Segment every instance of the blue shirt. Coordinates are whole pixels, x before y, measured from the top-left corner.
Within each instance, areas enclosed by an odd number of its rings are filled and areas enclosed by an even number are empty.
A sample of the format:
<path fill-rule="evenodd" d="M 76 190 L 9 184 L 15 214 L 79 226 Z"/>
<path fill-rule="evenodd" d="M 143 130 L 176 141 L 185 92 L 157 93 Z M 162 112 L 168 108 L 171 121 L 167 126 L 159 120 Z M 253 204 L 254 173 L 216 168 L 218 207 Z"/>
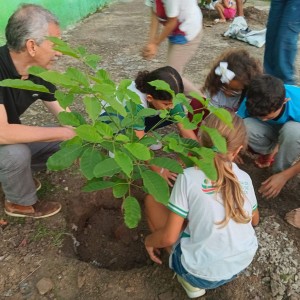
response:
<path fill-rule="evenodd" d="M 290 99 L 285 104 L 283 113 L 281 115 L 278 119 L 264 121 L 270 124 L 277 124 L 281 125 L 287 123 L 285 122 L 291 121 L 300 122 L 300 87 L 292 85 L 284 85 L 286 90 L 286 94 L 285 98 Z M 241 118 L 245 118 L 250 117 L 250 116 L 247 110 L 246 105 L 247 97 L 241 104 L 239 108 L 237 113 Z"/>

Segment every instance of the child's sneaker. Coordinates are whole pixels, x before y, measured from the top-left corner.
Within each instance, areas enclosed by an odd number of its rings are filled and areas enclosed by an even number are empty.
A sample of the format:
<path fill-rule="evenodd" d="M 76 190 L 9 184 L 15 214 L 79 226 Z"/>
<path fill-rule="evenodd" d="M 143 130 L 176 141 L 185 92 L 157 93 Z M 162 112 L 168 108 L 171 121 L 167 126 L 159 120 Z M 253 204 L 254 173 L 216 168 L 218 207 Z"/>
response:
<path fill-rule="evenodd" d="M 178 281 L 182 286 L 186 292 L 189 298 L 196 298 L 202 296 L 206 293 L 206 290 L 204 289 L 197 288 L 193 286 L 183 279 L 181 276 L 177 275 L 177 279 Z"/>

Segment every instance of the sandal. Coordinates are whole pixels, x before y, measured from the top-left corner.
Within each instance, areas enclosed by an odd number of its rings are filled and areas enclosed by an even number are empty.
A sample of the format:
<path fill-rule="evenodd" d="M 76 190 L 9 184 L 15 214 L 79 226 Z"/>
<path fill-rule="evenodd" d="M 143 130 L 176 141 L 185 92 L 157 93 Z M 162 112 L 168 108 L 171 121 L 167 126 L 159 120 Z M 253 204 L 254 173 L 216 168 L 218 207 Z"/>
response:
<path fill-rule="evenodd" d="M 285 219 L 288 223 L 296 228 L 300 229 L 300 207 L 289 212 L 285 215 Z"/>
<path fill-rule="evenodd" d="M 255 165 L 259 168 L 265 168 L 269 167 L 273 164 L 274 160 L 274 158 L 273 154 L 267 154 L 265 155 L 261 155 L 254 161 Z"/>

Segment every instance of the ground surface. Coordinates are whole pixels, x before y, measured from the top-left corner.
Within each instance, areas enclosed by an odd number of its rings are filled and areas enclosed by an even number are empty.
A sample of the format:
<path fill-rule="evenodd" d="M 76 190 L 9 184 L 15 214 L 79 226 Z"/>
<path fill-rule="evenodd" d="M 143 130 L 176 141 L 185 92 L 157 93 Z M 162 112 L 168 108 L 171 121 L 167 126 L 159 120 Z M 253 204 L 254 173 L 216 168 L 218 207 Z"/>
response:
<path fill-rule="evenodd" d="M 120 203 L 112 198 L 110 191 L 93 194 L 85 194 L 80 191 L 83 181 L 75 167 L 68 171 L 59 173 L 42 173 L 38 175 L 44 186 L 39 195 L 42 200 L 57 200 L 63 204 L 62 212 L 54 217 L 39 221 L 8 218 L 3 214 L 3 201 L 0 202 L 0 220 L 5 219 L 9 223 L 0 227 L 1 246 L 0 251 L 0 299 L 83 299 L 87 300 L 100 299 L 188 299 L 167 266 L 167 256 L 163 266 L 154 265 L 147 257 L 142 242 L 148 231 L 144 221 L 135 231 L 129 231 L 123 226 L 120 211 Z M 203 299 L 217 300 L 270 299 L 300 299 L 300 282 L 299 265 L 300 231 L 293 228 L 284 221 L 284 216 L 287 211 L 300 206 L 298 195 L 300 182 L 298 178 L 287 184 L 279 197 L 271 201 L 258 198 L 261 215 L 260 225 L 256 229 L 260 246 L 254 262 L 237 280 L 223 287 L 207 292 Z M 149 25 L 148 12 L 141 1 L 133 0 L 113 5 L 91 16 L 64 34 L 66 40 L 75 45 L 83 45 L 92 53 L 100 54 L 103 58 L 101 66 L 109 71 L 115 80 L 123 78 L 134 78 L 138 70 L 151 69 L 164 65 L 166 45 L 162 45 L 159 56 L 153 62 L 146 62 L 140 56 L 140 50 L 146 39 L 147 30 Z M 210 67 L 211 61 L 224 50 L 229 48 L 244 47 L 262 61 L 263 48 L 255 48 L 244 43 L 220 36 L 230 24 L 219 24 L 211 27 L 213 19 L 217 17 L 215 13 L 206 11 L 204 21 L 204 37 L 197 54 L 186 70 L 187 76 L 195 82 L 201 84 Z M 263 29 L 268 13 L 266 2 L 248 0 L 246 5 L 255 6 L 247 8 L 245 12 L 249 26 L 253 29 Z M 24 122 L 36 124 L 47 124 L 54 121 L 48 114 L 40 114 L 40 106 L 36 105 L 24 116 Z M 256 189 L 269 174 L 268 171 L 256 169 L 248 157 L 244 167 L 252 176 Z M 64 58 L 58 64 L 61 69 L 73 63 L 70 59 Z M 82 110 L 81 104 L 77 103 L 73 109 Z M 140 200 L 144 196 L 137 193 Z"/>

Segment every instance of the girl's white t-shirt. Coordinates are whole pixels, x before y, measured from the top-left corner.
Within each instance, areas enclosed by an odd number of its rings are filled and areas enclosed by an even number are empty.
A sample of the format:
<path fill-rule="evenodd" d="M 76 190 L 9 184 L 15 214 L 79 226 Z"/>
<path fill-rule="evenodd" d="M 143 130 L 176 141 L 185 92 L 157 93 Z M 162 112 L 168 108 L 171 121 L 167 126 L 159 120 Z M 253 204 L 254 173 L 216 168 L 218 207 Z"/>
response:
<path fill-rule="evenodd" d="M 216 223 L 222 221 L 225 216 L 225 211 L 221 195 L 215 193 L 215 189 L 213 184 L 205 175 L 202 171 L 196 168 L 187 168 L 184 173 L 179 175 L 173 188 L 168 208 L 175 213 L 187 219 L 189 223 L 181 236 L 180 240 L 182 252 L 181 262 L 184 268 L 191 274 L 197 277 L 210 281 L 217 281 L 229 279 L 243 270 L 251 263 L 258 247 L 258 244 L 255 232 L 250 222 L 246 224 L 237 223 L 231 219 L 227 225 L 221 228 Z M 232 168 L 240 183 L 246 198 L 244 208 L 249 215 L 252 216 L 252 211 L 257 208 L 257 202 L 253 187 L 252 182 L 248 174 L 241 170 L 233 163 Z"/>

